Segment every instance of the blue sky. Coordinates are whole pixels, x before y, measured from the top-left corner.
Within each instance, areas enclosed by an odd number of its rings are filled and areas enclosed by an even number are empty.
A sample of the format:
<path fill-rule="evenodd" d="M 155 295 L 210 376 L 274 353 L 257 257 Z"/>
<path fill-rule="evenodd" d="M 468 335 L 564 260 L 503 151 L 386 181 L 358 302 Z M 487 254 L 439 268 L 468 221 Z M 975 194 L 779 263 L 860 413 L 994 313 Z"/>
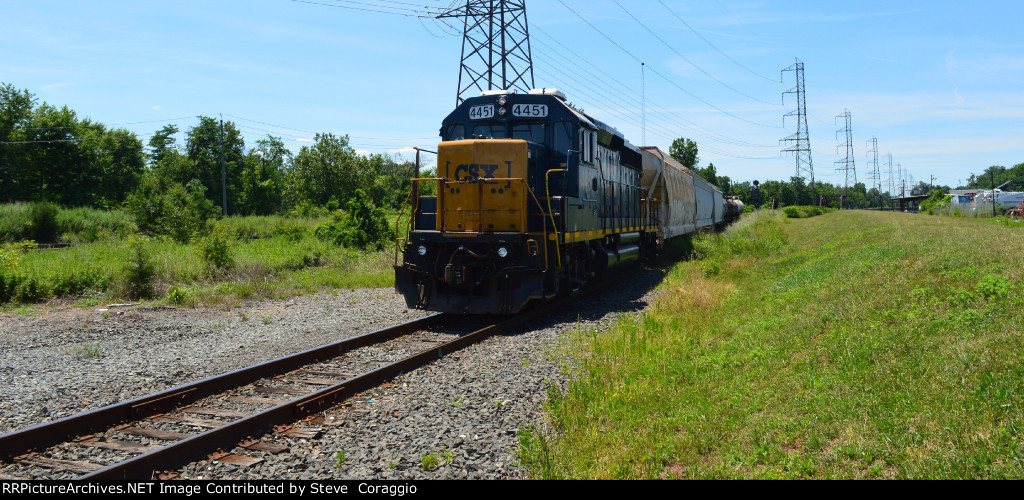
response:
<path fill-rule="evenodd" d="M 782 105 L 782 92 L 795 87 L 794 72 L 780 73 L 798 58 L 804 62 L 811 145 L 816 179 L 841 184 L 845 178 L 836 171 L 838 114 L 851 110 L 858 180 L 868 176 L 867 140 L 877 136 L 883 177 L 888 177 L 888 152 L 917 182 L 936 175 L 939 183 L 955 185 L 990 165 L 1011 166 L 1024 161 L 1024 38 L 1019 27 L 1024 1 L 849 2 L 816 1 L 534 0 L 527 2 L 537 86 L 562 88 L 576 105 L 622 131 L 634 143 L 667 147 L 676 136 L 697 140 L 702 166 L 713 161 L 719 173 L 740 180 L 786 179 L 795 172 L 795 159 L 781 154 L 779 140 L 795 132 L 796 120 L 782 116 L 796 107 L 791 95 Z M 396 15 L 447 5 L 450 1 L 330 0 L 192 0 L 6 1 L 0 23 L 0 81 L 33 91 L 41 101 L 71 107 L 83 117 L 134 131 L 145 141 L 165 124 L 175 123 L 183 130 L 195 124 L 197 115 L 220 116 L 239 124 L 249 145 L 268 133 L 281 137 L 295 153 L 318 132 L 348 134 L 358 151 L 407 153 L 410 146 L 436 147 L 439 124 L 454 105 L 462 38 L 434 20 Z M 646 94 L 647 133 L 641 130 L 640 90 Z M 649 67 L 644 88 L 638 58 Z"/>

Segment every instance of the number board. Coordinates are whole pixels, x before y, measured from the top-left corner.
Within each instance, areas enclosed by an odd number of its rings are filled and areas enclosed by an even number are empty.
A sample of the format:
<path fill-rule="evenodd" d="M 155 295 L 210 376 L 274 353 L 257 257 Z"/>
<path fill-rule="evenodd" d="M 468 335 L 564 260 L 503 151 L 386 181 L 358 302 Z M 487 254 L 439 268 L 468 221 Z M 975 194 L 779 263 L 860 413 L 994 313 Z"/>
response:
<path fill-rule="evenodd" d="M 514 117 L 535 118 L 546 118 L 548 115 L 548 106 L 543 104 L 515 104 L 512 109 L 512 114 Z"/>
<path fill-rule="evenodd" d="M 494 105 L 478 105 L 470 108 L 469 115 L 470 119 L 474 120 L 494 118 Z"/>

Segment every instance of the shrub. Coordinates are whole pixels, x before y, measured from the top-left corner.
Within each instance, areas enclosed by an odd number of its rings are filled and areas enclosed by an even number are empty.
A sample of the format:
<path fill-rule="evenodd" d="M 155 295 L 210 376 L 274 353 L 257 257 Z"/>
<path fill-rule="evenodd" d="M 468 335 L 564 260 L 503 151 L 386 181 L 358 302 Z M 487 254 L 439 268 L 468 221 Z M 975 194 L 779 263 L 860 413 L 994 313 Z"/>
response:
<path fill-rule="evenodd" d="M 31 203 L 30 208 L 31 238 L 36 241 L 52 243 L 57 241 L 59 227 L 57 220 L 59 209 L 56 204 L 48 203 Z"/>
<path fill-rule="evenodd" d="M 337 245 L 352 248 L 381 250 L 384 246 L 385 241 L 391 238 L 393 234 L 387 222 L 386 214 L 384 210 L 375 206 L 366 194 L 362 190 L 357 189 L 353 198 L 348 201 L 346 212 L 336 211 L 332 213 L 331 221 L 319 226 L 315 231 L 316 236 L 320 239 L 333 242 Z"/>
<path fill-rule="evenodd" d="M 226 270 L 234 267 L 234 260 L 231 254 L 228 238 L 219 232 L 214 232 L 203 240 L 202 247 L 202 258 L 209 268 L 216 270 Z"/>
<path fill-rule="evenodd" d="M 193 180 L 186 186 L 176 183 L 165 185 L 154 177 L 146 177 L 135 193 L 129 196 L 127 202 L 128 209 L 135 217 L 140 229 L 154 235 L 167 237 L 181 243 L 188 243 L 194 239 L 207 234 L 207 220 L 216 217 L 218 213 L 212 202 L 205 197 L 206 188 L 199 181 Z"/>
<path fill-rule="evenodd" d="M 188 298 L 188 293 L 183 289 L 176 286 L 171 286 L 168 290 L 167 294 L 167 298 L 171 303 L 175 305 L 180 306 L 184 305 Z"/>
<path fill-rule="evenodd" d="M 152 298 L 155 294 L 153 283 L 153 279 L 155 275 L 155 268 L 150 258 L 141 241 L 135 240 L 132 246 L 132 253 L 128 263 L 125 269 L 126 283 L 126 292 L 130 299 L 147 299 Z"/>

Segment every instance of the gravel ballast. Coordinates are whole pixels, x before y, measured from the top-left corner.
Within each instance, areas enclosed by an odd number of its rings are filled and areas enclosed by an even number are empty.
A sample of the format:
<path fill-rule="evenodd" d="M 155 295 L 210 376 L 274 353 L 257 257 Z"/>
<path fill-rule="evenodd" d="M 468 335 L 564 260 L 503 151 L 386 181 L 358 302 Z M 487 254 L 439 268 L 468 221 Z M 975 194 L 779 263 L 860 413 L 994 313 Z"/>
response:
<path fill-rule="evenodd" d="M 565 310 L 497 336 L 397 378 L 388 385 L 352 399 L 346 407 L 326 412 L 332 425 L 323 425 L 319 437 L 308 439 L 275 437 L 275 442 L 289 445 L 289 453 L 258 455 L 264 462 L 244 467 L 209 461 L 192 464 L 182 471 L 182 477 L 194 479 L 404 479 L 523 478 L 526 472 L 517 466 L 518 431 L 528 425 L 543 425 L 543 403 L 550 385 L 564 386 L 567 379 L 556 346 L 561 335 L 575 328 L 603 331 L 621 315 L 646 308 L 663 273 L 638 270 L 608 290 L 574 303 Z M 365 289 L 324 293 L 276 301 L 249 302 L 229 310 L 213 308 L 126 307 L 79 309 L 52 308 L 31 316 L 0 313 L 0 434 L 149 394 L 424 316 L 426 312 L 409 310 L 392 289 Z"/>

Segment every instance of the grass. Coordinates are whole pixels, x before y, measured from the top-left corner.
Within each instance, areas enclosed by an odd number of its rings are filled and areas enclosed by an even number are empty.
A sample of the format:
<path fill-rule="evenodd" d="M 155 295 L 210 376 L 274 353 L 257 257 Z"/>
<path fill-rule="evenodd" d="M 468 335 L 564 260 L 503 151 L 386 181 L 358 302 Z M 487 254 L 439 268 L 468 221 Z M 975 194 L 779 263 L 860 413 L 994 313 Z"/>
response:
<path fill-rule="evenodd" d="M 153 294 L 156 300 L 172 305 L 187 307 L 228 304 L 248 299 L 279 298 L 309 293 L 322 289 L 346 289 L 393 286 L 393 246 L 378 252 L 349 249 L 319 239 L 313 234 L 319 220 L 285 217 L 234 217 L 218 221 L 214 236 L 189 244 L 129 234 L 120 238 L 114 231 L 101 230 L 108 236 L 67 248 L 23 252 L 10 244 L 0 248 L 0 305 L 6 309 L 56 299 L 68 299 L 73 303 L 95 303 L 99 301 L 120 301 Z M 138 260 L 138 249 L 152 266 L 152 292 L 134 282 L 131 276 L 149 276 L 145 273 L 130 273 L 129 263 Z M 106 217 L 99 211 L 84 211 L 72 219 L 80 221 L 99 220 L 123 221 L 119 212 Z M 6 205 L 0 209 L 13 212 L 25 210 L 21 205 Z M 71 218 L 72 211 L 63 211 L 60 217 Z"/>
<path fill-rule="evenodd" d="M 764 213 L 745 218 L 723 234 L 698 240 L 693 245 L 704 258 L 672 266 L 654 305 L 642 313 L 621 316 L 612 331 L 600 335 L 580 328 L 566 344 L 575 378 L 565 391 L 548 391 L 552 432 L 520 432 L 520 458 L 537 478 L 1024 478 L 1024 295 L 1022 283 L 1024 233 L 975 220 L 874 212 L 848 211 L 791 221 Z M 707 260 L 718 262 L 718 271 L 707 273 Z"/>

